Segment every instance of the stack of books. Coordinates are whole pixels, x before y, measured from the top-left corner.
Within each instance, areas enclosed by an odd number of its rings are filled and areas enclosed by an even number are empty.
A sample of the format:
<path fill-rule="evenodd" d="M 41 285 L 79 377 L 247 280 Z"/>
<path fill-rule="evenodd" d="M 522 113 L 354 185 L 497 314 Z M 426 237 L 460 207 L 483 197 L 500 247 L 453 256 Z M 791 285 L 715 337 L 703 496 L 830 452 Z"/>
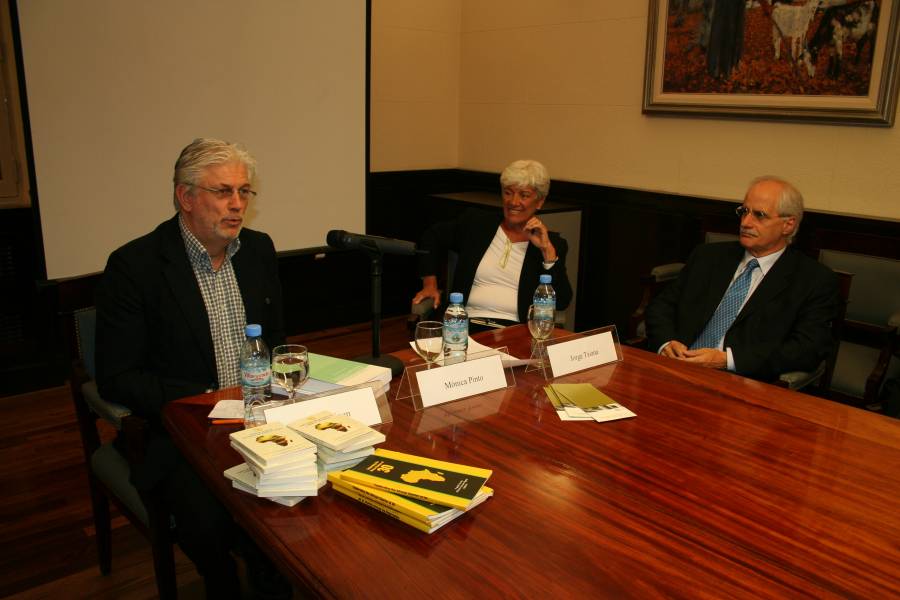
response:
<path fill-rule="evenodd" d="M 493 490 L 484 484 L 493 472 L 486 469 L 431 459 L 383 449 L 379 449 L 357 465 L 342 472 L 329 472 L 328 477 L 335 491 L 360 502 L 426 533 L 431 533 L 482 503 L 493 495 Z"/>
<path fill-rule="evenodd" d="M 315 496 L 325 480 L 325 473 L 318 470 L 316 459 L 316 445 L 310 442 L 297 432 L 279 423 L 272 423 L 250 429 L 241 430 L 230 434 L 231 445 L 246 461 L 225 471 L 225 476 L 230 479 L 234 488 L 292 507 L 309 496 Z"/>
<path fill-rule="evenodd" d="M 384 367 L 312 353 L 309 353 L 310 371 L 310 376 L 320 381 L 337 386 L 351 386 L 369 382 L 378 382 L 379 388 L 376 393 L 386 393 L 389 388 L 392 377 L 391 369 Z"/>
<path fill-rule="evenodd" d="M 321 469 L 326 472 L 342 470 L 353 466 L 374 453 L 374 446 L 385 441 L 384 434 L 346 415 L 338 415 L 328 412 L 321 412 L 291 423 L 290 427 L 317 446 L 317 460 Z"/>

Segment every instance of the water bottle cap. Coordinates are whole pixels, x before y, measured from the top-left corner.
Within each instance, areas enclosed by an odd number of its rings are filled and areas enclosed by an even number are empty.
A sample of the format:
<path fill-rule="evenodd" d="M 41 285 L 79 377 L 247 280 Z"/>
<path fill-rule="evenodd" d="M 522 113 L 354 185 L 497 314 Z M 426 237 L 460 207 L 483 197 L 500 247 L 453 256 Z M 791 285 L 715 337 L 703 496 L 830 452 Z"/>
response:
<path fill-rule="evenodd" d="M 450 302 L 456 304 L 462 304 L 463 300 L 463 294 L 459 292 L 454 292 L 450 294 Z"/>
<path fill-rule="evenodd" d="M 550 284 L 552 280 L 552 275 L 548 274 L 542 274 L 539 276 L 539 280 L 541 284 Z"/>
<path fill-rule="evenodd" d="M 247 337 L 259 337 L 261 334 L 261 325 L 257 324 L 247 324 L 245 327 L 245 333 Z"/>

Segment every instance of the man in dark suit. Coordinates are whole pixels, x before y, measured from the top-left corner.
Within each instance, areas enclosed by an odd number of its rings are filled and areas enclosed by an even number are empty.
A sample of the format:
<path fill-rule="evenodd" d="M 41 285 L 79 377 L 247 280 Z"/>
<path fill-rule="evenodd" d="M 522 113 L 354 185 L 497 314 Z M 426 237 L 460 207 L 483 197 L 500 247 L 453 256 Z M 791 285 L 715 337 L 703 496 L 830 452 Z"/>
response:
<path fill-rule="evenodd" d="M 761 177 L 752 182 L 737 212 L 741 219 L 739 241 L 704 245 L 697 248 L 675 282 L 661 292 L 648 307 L 646 321 L 650 348 L 668 357 L 712 368 L 725 369 L 750 377 L 766 380 L 775 379 L 780 373 L 796 370 L 814 370 L 833 348 L 830 324 L 837 314 L 839 303 L 837 279 L 833 272 L 790 246 L 803 215 L 803 196 L 789 183 L 776 177 Z"/>
<path fill-rule="evenodd" d="M 97 293 L 97 366 L 99 391 L 104 398 L 124 405 L 150 422 L 151 436 L 143 463 L 132 470 L 132 482 L 141 493 L 159 492 L 175 518 L 179 544 L 204 576 L 208 597 L 233 597 L 241 591 L 230 549 L 238 546 L 247 560 L 251 583 L 275 578 L 274 589 L 289 595 L 290 587 L 234 524 L 224 507 L 213 497 L 175 447 L 161 423 L 161 410 L 168 400 L 240 384 L 239 355 L 246 323 L 259 323 L 270 348 L 284 341 L 282 299 L 275 248 L 267 234 L 243 228 L 244 212 L 255 193 L 250 186 L 255 174 L 255 160 L 241 147 L 221 140 L 197 139 L 183 150 L 174 168 L 174 191 L 176 215 L 149 233 L 112 252 Z"/>

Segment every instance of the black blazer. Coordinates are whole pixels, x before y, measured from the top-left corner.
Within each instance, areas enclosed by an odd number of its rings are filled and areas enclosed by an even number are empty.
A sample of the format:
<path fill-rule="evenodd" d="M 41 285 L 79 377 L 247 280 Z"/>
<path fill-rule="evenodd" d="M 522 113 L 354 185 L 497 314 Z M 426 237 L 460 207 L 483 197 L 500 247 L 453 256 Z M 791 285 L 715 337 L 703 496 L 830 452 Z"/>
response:
<path fill-rule="evenodd" d="M 477 269 L 497 230 L 503 219 L 502 215 L 475 209 L 468 209 L 454 220 L 438 223 L 424 232 L 419 248 L 429 251 L 419 257 L 419 276 L 436 275 L 449 249 L 458 253 L 458 260 L 453 277 L 453 289 L 448 291 L 464 293 L 464 301 L 468 300 Z M 557 307 L 560 311 L 567 308 L 572 299 L 573 294 L 566 270 L 567 243 L 557 232 L 548 232 L 559 259 L 550 270 L 544 269 L 542 253 L 533 243 L 528 245 L 520 274 L 517 300 L 518 320 L 523 323 L 527 318 L 528 305 L 532 304 L 534 292 L 539 284 L 539 276 L 545 273 L 552 274 L 552 285 L 557 295 Z"/>
<path fill-rule="evenodd" d="M 146 456 L 145 468 L 131 475 L 135 485 L 145 489 L 158 481 L 166 469 L 172 449 L 160 421 L 162 407 L 168 401 L 218 388 L 214 350 L 206 309 L 185 249 L 176 215 L 150 233 L 123 246 L 111 254 L 97 292 L 97 381 L 100 394 L 107 400 L 123 404 L 150 421 L 154 437 Z M 232 260 L 248 323 L 259 323 L 270 349 L 284 341 L 282 295 L 274 246 L 268 235 L 244 228 L 240 233 L 241 247 Z"/>
<path fill-rule="evenodd" d="M 831 270 L 789 246 L 773 266 L 749 299 L 725 336 L 724 345 L 731 348 L 737 374 L 771 381 L 782 373 L 795 370 L 813 371 L 830 353 L 834 343 L 831 332 L 831 321 L 837 316 L 839 304 L 838 280 Z M 649 349 L 654 352 L 663 344 L 671 340 L 677 340 L 689 346 L 700 334 L 719 304 L 744 254 L 744 248 L 737 242 L 700 245 L 692 254 L 677 280 L 667 287 L 651 302 L 646 314 Z"/>

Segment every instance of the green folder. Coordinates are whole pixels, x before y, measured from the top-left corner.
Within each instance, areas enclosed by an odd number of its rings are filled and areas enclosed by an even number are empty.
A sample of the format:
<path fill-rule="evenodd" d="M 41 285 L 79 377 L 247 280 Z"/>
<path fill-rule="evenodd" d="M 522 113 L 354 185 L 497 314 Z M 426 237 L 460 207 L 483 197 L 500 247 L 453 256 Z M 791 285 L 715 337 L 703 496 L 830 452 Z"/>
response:
<path fill-rule="evenodd" d="M 584 410 L 616 403 L 615 401 L 591 384 L 585 383 L 566 384 L 562 383 L 558 383 L 549 386 L 558 398 L 561 405 L 567 402 Z M 552 397 L 550 401 L 557 405 Z"/>
<path fill-rule="evenodd" d="M 318 380 L 336 384 L 343 384 L 344 381 L 370 366 L 366 364 L 348 360 L 312 353 L 308 353 L 310 369 L 310 376 Z"/>

